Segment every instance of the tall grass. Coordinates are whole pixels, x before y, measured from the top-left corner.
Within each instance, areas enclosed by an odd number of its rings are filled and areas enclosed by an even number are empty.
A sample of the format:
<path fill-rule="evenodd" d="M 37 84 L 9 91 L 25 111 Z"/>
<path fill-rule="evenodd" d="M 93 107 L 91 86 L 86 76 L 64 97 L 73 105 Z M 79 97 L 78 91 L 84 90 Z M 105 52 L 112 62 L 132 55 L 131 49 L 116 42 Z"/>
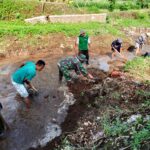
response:
<path fill-rule="evenodd" d="M 81 8 L 79 7 L 84 8 L 84 7 L 87 8 L 89 11 L 90 9 L 91 8 L 95 8 L 96 12 L 98 8 L 99 9 L 108 9 L 112 6 L 109 5 L 111 5 L 109 0 L 73 0 L 73 5 L 76 7 Z M 116 0 L 115 5 L 113 6 L 114 8 L 112 9 L 120 9 L 121 11 L 124 10 L 134 9 L 147 8 L 150 6 L 150 1 L 148 0 L 144 0 L 143 2 L 143 6 L 142 3 L 138 0 L 128 0 L 124 1 L 120 0 Z M 93 12 L 93 9 L 92 10 Z"/>
<path fill-rule="evenodd" d="M 17 0 L 4 0 L 0 1 L 0 20 L 5 20 L 16 19 L 21 18 L 19 19 L 24 18 L 30 16 L 32 15 L 30 14 L 34 14 L 36 10 L 36 8 L 39 2 L 37 1 L 33 1 Z"/>

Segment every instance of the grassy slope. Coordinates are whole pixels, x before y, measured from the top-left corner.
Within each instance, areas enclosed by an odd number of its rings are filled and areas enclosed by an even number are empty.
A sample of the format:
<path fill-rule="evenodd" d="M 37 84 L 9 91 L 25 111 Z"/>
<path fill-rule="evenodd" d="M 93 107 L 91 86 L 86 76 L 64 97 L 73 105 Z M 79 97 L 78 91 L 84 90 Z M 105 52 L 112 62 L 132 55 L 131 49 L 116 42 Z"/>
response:
<path fill-rule="evenodd" d="M 88 31 L 89 34 L 108 34 L 106 33 L 114 34 L 118 34 L 120 33 L 119 30 L 118 30 L 114 28 L 110 25 L 102 24 L 96 22 L 82 23 L 74 23 L 70 24 L 64 23 L 44 24 L 35 24 L 37 25 L 28 24 L 21 22 L 13 22 L 1 21 L 0 24 L 0 35 L 1 37 L 7 35 L 11 35 L 20 36 L 22 37 L 29 34 L 35 35 L 42 34 L 55 33 L 59 33 L 57 32 L 63 33 L 67 35 L 76 35 L 81 30 L 79 29 L 84 29 Z"/>
<path fill-rule="evenodd" d="M 128 61 L 125 67 L 125 71 L 128 71 L 130 75 L 131 75 L 136 78 L 146 81 L 150 81 L 150 58 L 148 58 L 138 57 L 131 61 Z"/>

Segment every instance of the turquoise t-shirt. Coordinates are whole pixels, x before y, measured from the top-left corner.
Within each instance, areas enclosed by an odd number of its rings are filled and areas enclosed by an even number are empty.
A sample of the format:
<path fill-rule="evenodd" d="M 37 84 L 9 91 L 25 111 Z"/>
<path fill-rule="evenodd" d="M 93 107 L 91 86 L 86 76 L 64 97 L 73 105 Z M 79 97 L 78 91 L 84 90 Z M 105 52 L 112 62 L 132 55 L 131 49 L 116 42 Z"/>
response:
<path fill-rule="evenodd" d="M 15 71 L 12 75 L 12 77 L 13 81 L 20 84 L 24 84 L 24 80 L 26 79 L 30 81 L 36 76 L 36 66 L 34 62 L 29 61 L 27 62 L 26 62 L 24 66 Z"/>

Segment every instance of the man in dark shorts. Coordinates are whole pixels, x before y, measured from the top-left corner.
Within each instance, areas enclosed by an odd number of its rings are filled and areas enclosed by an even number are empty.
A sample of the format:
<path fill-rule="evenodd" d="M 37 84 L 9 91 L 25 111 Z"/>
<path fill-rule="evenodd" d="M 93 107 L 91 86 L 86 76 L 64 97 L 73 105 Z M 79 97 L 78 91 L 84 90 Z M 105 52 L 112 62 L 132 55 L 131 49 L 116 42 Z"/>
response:
<path fill-rule="evenodd" d="M 75 49 L 79 48 L 78 49 L 79 53 L 77 54 L 81 55 L 79 54 L 84 54 L 85 55 L 87 60 L 86 61 L 87 66 L 89 63 L 89 52 L 90 44 L 91 42 L 89 37 L 83 29 L 82 31 L 81 29 L 80 34 L 77 38 L 76 42 L 75 43 Z"/>
<path fill-rule="evenodd" d="M 117 38 L 119 39 L 113 41 L 111 45 L 112 55 L 112 60 L 114 57 L 115 56 L 118 54 L 121 58 L 123 58 L 125 57 L 121 54 L 122 50 L 122 43 L 123 43 L 122 39 L 121 39 Z"/>

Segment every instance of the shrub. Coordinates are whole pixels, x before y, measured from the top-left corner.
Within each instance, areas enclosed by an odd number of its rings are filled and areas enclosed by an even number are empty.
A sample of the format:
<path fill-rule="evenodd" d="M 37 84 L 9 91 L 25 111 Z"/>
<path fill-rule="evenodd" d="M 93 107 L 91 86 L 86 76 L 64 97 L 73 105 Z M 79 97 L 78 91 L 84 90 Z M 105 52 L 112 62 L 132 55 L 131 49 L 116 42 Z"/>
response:
<path fill-rule="evenodd" d="M 120 9 L 122 11 L 129 10 L 130 9 L 130 5 L 127 3 L 126 3 L 122 5 L 121 4 Z"/>
<path fill-rule="evenodd" d="M 108 8 L 110 10 L 108 11 L 113 11 L 115 8 L 116 0 L 109 0 L 110 4 Z"/>

